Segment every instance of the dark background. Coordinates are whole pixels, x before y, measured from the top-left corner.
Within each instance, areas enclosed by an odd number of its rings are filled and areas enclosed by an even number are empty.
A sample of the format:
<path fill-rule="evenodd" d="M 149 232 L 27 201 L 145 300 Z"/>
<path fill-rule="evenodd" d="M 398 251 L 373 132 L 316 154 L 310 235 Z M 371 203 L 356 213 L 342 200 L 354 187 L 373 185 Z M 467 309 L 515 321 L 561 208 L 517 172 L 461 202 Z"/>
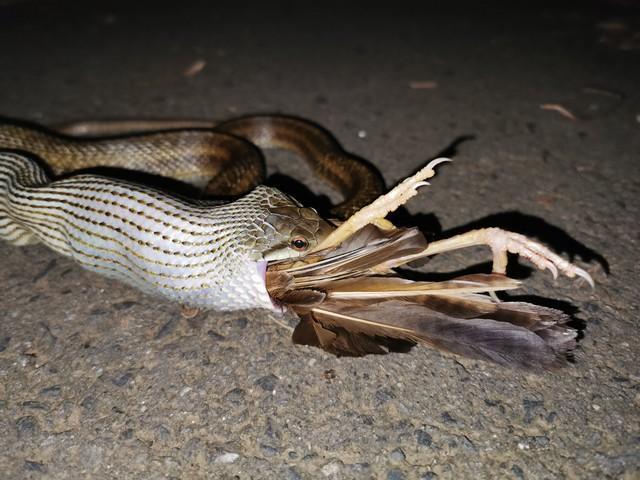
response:
<path fill-rule="evenodd" d="M 586 327 L 575 364 L 559 372 L 533 376 L 420 348 L 407 355 L 340 360 L 311 348 L 292 346 L 287 333 L 264 312 L 208 313 L 188 322 L 180 319 L 177 308 L 85 271 L 41 247 L 0 247 L 0 471 L 9 478 L 494 478 L 636 478 L 640 468 L 637 259 L 640 140 L 640 12 L 636 2 L 389 2 L 380 6 L 367 2 L 173 2 L 0 2 L 0 115 L 48 124 L 87 118 L 227 118 L 247 113 L 282 112 L 310 118 L 331 131 L 346 149 L 374 163 L 391 186 L 443 151 L 455 158 L 407 208 L 435 237 L 484 225 L 500 226 L 538 237 L 588 270 L 597 282 L 596 290 L 519 265 L 511 273 L 526 279 L 521 295 L 537 296 L 539 301 L 574 309 Z M 313 191 L 337 198 L 291 155 L 268 155 L 271 173 L 293 176 Z M 486 269 L 487 250 L 475 249 L 436 258 L 425 269 L 444 273 L 479 264 Z"/>

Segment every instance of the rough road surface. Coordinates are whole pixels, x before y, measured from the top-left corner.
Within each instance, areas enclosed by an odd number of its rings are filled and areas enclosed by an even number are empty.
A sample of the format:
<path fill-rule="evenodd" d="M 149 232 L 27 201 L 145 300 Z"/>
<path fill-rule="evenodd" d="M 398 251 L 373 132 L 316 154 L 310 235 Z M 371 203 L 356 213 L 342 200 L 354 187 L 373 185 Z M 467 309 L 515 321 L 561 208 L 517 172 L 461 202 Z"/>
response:
<path fill-rule="evenodd" d="M 574 308 L 585 329 L 575 363 L 560 372 L 537 376 L 452 357 L 424 348 L 384 357 L 336 358 L 313 348 L 292 346 L 287 332 L 262 310 L 229 314 L 207 313 L 188 321 L 181 319 L 178 308 L 87 272 L 42 247 L 17 248 L 0 243 L 0 478 L 7 479 L 315 478 L 433 479 L 464 478 L 561 479 L 640 478 L 640 392 L 637 265 L 640 195 L 640 62 L 638 9 L 571 6 L 509 10 L 509 5 L 477 8 L 474 2 L 453 2 L 445 9 L 391 5 L 384 11 L 366 4 L 345 8 L 331 2 L 302 11 L 296 2 L 229 8 L 178 2 L 171 11 L 152 2 L 0 2 L 0 113 L 47 124 L 77 119 L 140 116 L 222 118 L 253 112 L 286 112 L 312 119 L 332 131 L 347 149 L 373 162 L 392 185 L 441 152 L 455 157 L 407 208 L 434 235 L 490 224 L 533 235 L 570 256 L 594 275 L 598 289 L 516 265 L 512 273 L 527 280 L 519 295 L 538 295 L 540 302 Z M 479 249 L 438 257 L 424 268 L 438 272 L 487 267 L 488 251 Z M 328 191 L 290 156 L 270 156 L 273 172 L 292 176 L 318 193 Z"/>

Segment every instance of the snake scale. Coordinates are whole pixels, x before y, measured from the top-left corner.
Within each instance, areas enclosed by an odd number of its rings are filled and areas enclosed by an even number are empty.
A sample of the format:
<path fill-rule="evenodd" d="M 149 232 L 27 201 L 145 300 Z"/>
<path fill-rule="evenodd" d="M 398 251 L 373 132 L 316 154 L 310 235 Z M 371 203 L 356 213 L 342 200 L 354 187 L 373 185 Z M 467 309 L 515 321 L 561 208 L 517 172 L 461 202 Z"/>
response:
<path fill-rule="evenodd" d="M 291 149 L 309 162 L 316 174 L 332 183 L 346 198 L 333 213 L 346 216 L 376 198 L 384 189 L 381 181 L 374 169 L 345 152 L 329 134 L 308 121 L 292 117 L 274 115 L 245 117 L 207 128 L 178 128 L 160 123 L 139 124 L 88 124 L 88 132 L 78 125 L 61 130 L 68 133 L 108 135 L 94 138 L 84 138 L 9 121 L 0 124 L 0 238 L 18 246 L 40 242 L 86 268 L 127 283 L 146 292 L 194 307 L 219 310 L 254 308 L 275 308 L 264 284 L 267 261 L 299 256 L 316 245 L 334 228 L 310 208 L 306 208 L 277 189 L 258 184 L 264 179 L 264 166 L 258 147 Z M 243 196 L 228 202 L 181 197 L 144 184 L 91 172 L 94 167 L 123 168 L 176 179 L 205 190 L 208 194 Z M 122 135 L 122 127 L 136 130 L 134 135 Z"/>

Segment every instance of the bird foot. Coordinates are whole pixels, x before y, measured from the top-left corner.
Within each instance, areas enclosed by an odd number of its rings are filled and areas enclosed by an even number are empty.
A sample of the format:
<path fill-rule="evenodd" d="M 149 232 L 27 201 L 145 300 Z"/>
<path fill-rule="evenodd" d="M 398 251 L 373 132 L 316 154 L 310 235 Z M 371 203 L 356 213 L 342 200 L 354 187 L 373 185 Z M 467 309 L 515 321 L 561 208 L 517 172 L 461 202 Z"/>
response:
<path fill-rule="evenodd" d="M 507 253 L 516 254 L 528 260 L 540 270 L 549 270 L 556 279 L 560 273 L 572 278 L 577 276 L 583 278 L 592 288 L 596 287 L 592 277 L 584 270 L 567 261 L 543 245 L 520 234 L 496 228 L 486 228 L 474 230 L 443 240 L 432 242 L 420 256 L 430 255 L 472 246 L 485 245 L 491 248 L 493 256 L 493 273 L 506 274 Z"/>

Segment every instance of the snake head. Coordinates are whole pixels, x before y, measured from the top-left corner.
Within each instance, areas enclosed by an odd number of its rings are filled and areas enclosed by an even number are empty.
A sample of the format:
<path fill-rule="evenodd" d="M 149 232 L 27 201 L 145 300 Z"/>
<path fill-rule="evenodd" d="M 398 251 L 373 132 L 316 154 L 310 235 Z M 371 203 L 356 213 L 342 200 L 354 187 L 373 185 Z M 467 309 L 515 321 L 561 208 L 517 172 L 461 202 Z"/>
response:
<path fill-rule="evenodd" d="M 279 192 L 277 196 L 270 199 L 270 204 L 268 208 L 268 214 L 262 226 L 263 236 L 262 240 L 258 246 L 264 260 L 271 261 L 299 257 L 314 249 L 335 227 L 322 218 L 314 209 L 302 206 L 292 198 Z"/>

